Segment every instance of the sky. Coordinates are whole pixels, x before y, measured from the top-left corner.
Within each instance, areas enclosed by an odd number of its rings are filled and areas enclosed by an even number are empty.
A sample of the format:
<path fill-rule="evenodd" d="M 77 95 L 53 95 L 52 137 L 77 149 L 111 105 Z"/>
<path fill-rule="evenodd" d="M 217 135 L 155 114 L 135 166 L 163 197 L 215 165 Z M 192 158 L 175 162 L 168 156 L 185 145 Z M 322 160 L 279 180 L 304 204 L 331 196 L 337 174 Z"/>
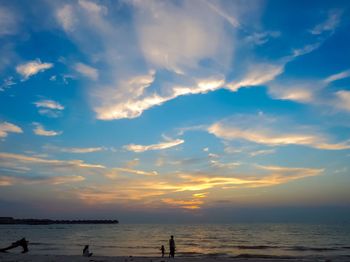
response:
<path fill-rule="evenodd" d="M 101 1 L 93 0 L 59 1 L 37 0 L 28 2 L 0 0 L 0 215 L 19 217 L 70 218 L 115 218 L 127 222 L 205 221 L 266 220 L 297 220 L 333 217 L 342 220 L 349 216 L 350 198 L 350 1 L 253 1 L 182 0 L 174 1 L 143 1 L 139 0 Z"/>

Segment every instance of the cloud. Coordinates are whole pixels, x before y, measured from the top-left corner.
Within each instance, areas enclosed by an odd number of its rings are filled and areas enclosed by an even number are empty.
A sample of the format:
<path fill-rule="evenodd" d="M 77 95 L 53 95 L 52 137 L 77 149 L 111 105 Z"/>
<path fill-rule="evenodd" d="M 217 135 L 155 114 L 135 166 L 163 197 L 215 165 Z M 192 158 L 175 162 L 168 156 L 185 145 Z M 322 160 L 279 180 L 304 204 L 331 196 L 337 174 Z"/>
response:
<path fill-rule="evenodd" d="M 98 72 L 98 70 L 88 65 L 81 63 L 76 63 L 74 67 L 75 70 L 81 74 L 93 80 L 97 80 L 99 75 Z"/>
<path fill-rule="evenodd" d="M 164 203 L 164 204 L 174 206 L 179 208 L 192 210 L 199 209 L 204 202 L 202 199 L 195 198 L 186 200 L 180 199 L 164 198 L 160 200 Z"/>
<path fill-rule="evenodd" d="M 248 70 L 245 76 L 243 76 L 241 80 L 232 82 L 226 84 L 227 88 L 232 91 L 236 91 L 240 88 L 243 87 L 256 86 L 265 84 L 273 80 L 279 75 L 283 73 L 285 64 L 254 64 Z"/>
<path fill-rule="evenodd" d="M 103 165 L 87 163 L 82 160 L 66 160 L 50 159 L 37 156 L 0 152 L 0 170 L 5 170 L 12 174 L 14 173 L 29 174 L 33 173 L 47 177 L 47 175 L 54 176 L 58 175 L 66 177 L 69 174 L 74 174 L 82 176 L 89 175 L 98 175 L 98 177 L 104 176 L 109 179 L 113 180 L 117 179 L 120 181 L 129 180 L 129 174 L 140 176 L 151 177 L 159 175 L 156 171 L 146 171 L 138 169 L 123 167 L 117 167 L 109 168 Z M 60 180 L 56 178 L 55 183 L 59 184 Z"/>
<path fill-rule="evenodd" d="M 33 103 L 39 108 L 46 108 L 50 109 L 63 110 L 64 108 L 61 104 L 55 101 L 51 100 L 41 100 Z"/>
<path fill-rule="evenodd" d="M 199 5 L 187 1 L 177 4 L 172 2 L 162 3 L 156 1 L 146 4 L 141 1 L 131 1 L 126 3 L 133 13 L 133 22 L 119 25 L 107 15 L 109 8 L 97 2 L 81 1 L 57 8 L 63 15 L 58 20 L 70 39 L 75 42 L 91 61 L 102 66 L 104 79 L 99 79 L 97 70 L 81 63 L 75 65 L 76 69 L 93 80 L 100 80 L 102 83 L 90 83 L 91 104 L 98 120 L 109 120 L 140 117 L 144 111 L 184 95 L 202 94 L 224 88 L 235 91 L 242 87 L 256 86 L 269 84 L 284 72 L 286 64 L 298 57 L 314 51 L 323 43 L 324 39 L 297 49 L 292 49 L 290 54 L 275 61 L 240 63 L 238 73 L 233 81 L 226 82 L 225 75 L 232 71 L 232 64 L 236 37 L 234 37 L 236 30 L 242 30 L 247 37 L 246 41 L 260 45 L 272 38 L 281 36 L 278 31 L 250 32 L 239 20 L 244 20 L 256 13 L 261 12 L 261 8 L 245 10 L 239 4 L 202 1 Z M 275 88 L 269 93 L 274 97 L 296 101 L 309 101 L 313 95 L 304 90 L 294 90 L 288 93 Z M 99 41 L 90 42 L 91 37 L 96 37 Z M 166 79 L 161 76 L 165 73 L 169 75 Z"/>
<path fill-rule="evenodd" d="M 41 182 L 55 184 L 60 184 L 74 182 L 79 182 L 84 180 L 85 175 L 91 175 L 104 173 L 105 167 L 101 165 L 87 163 L 81 160 L 65 160 L 49 159 L 41 157 L 19 154 L 0 152 L 0 169 L 3 172 L 7 172 L 6 176 L 17 177 L 14 173 L 20 173 L 22 180 L 20 181 L 16 180 L 12 182 L 23 182 L 24 179 L 26 183 L 30 182 L 29 180 L 37 179 L 34 183 Z M 32 177 L 32 174 L 35 174 L 39 177 Z M 29 176 L 27 177 L 22 178 L 25 174 Z"/>
<path fill-rule="evenodd" d="M 268 149 L 264 150 L 260 150 L 254 151 L 249 153 L 250 156 L 254 157 L 260 155 L 272 154 L 275 153 L 275 149 Z"/>
<path fill-rule="evenodd" d="M 141 1 L 130 1 L 125 3 L 133 13 L 132 21 L 122 24 L 118 23 L 107 14 L 109 8 L 95 2 L 80 1 L 58 7 L 56 13 L 62 13 L 57 18 L 59 23 L 70 38 L 90 60 L 102 67 L 104 78 L 98 83 L 89 83 L 91 103 L 96 114 L 97 119 L 108 120 L 139 117 L 146 110 L 155 106 L 160 105 L 181 95 L 204 93 L 215 90 L 224 83 L 224 74 L 230 67 L 233 48 L 231 33 L 227 28 L 228 17 L 223 14 L 222 7 L 216 6 L 216 11 L 205 2 L 198 4 L 184 2 L 180 5 L 171 2 L 161 3 L 156 1 L 146 4 Z M 173 76 L 158 83 L 154 82 L 156 72 L 167 72 Z M 100 41 L 91 41 L 91 37 L 98 39 Z M 204 65 L 207 61 L 211 66 Z"/>
<path fill-rule="evenodd" d="M 292 181 L 322 174 L 323 169 L 315 168 L 309 168 L 274 166 L 253 166 L 252 174 L 244 174 L 238 173 L 228 165 L 220 166 L 210 172 L 177 172 L 158 176 L 157 171 L 147 171 L 130 168 L 119 167 L 109 168 L 99 164 L 87 163 L 81 160 L 60 160 L 20 154 L 0 152 L 0 170 L 8 173 L 0 176 L 0 185 L 4 186 L 17 185 L 41 184 L 58 185 L 83 182 L 85 183 L 73 188 L 66 192 L 89 204 L 106 204 L 110 203 L 119 204 L 126 203 L 130 206 L 138 205 L 163 208 L 168 205 L 184 209 L 197 209 L 221 196 L 209 198 L 208 194 L 212 192 L 222 192 L 239 188 L 250 188 L 274 186 Z M 100 182 L 96 183 L 95 179 L 90 181 L 86 175 L 98 177 Z M 108 178 L 108 183 L 101 181 L 102 176 Z M 35 178 L 30 174 L 36 174 Z"/>
<path fill-rule="evenodd" d="M 42 100 L 32 103 L 40 110 L 38 111 L 41 115 L 45 115 L 49 117 L 56 117 L 60 116 L 62 110 L 64 110 L 64 106 L 57 102 L 53 100 Z"/>
<path fill-rule="evenodd" d="M 206 1 L 207 5 L 216 13 L 223 18 L 230 24 L 234 27 L 239 27 L 240 25 L 237 18 L 233 16 L 228 14 L 224 9 L 210 1 Z"/>
<path fill-rule="evenodd" d="M 94 2 L 83 0 L 79 0 L 78 2 L 81 7 L 87 11 L 93 13 L 100 14 L 98 13 L 106 14 L 108 10 L 105 6 L 99 5 Z"/>
<path fill-rule="evenodd" d="M 64 176 L 42 177 L 22 177 L 6 176 L 0 175 L 0 186 L 4 186 L 23 185 L 32 185 L 41 184 L 58 185 L 75 183 L 84 181 L 86 179 L 82 176 Z"/>
<path fill-rule="evenodd" d="M 9 77 L 8 77 L 4 79 L 2 84 L 0 86 L 0 91 L 5 91 L 5 89 L 7 89 L 14 85 L 16 85 L 16 82 L 14 82 L 14 78 L 11 76 Z"/>
<path fill-rule="evenodd" d="M 289 82 L 285 80 L 281 84 L 278 80 L 273 83 L 269 84 L 268 88 L 268 92 L 271 97 L 275 99 L 288 100 L 297 102 L 302 103 L 314 103 L 316 98 L 316 94 L 323 88 L 324 84 L 320 81 L 307 81 L 305 80 L 301 82 L 299 81 L 295 81 Z"/>
<path fill-rule="evenodd" d="M 282 81 L 274 81 L 268 85 L 268 92 L 270 96 L 276 99 L 288 100 L 293 101 L 300 103 L 308 104 L 317 106 L 328 107 L 339 110 L 349 111 L 349 107 L 347 107 L 347 90 L 339 90 L 335 92 L 328 87 L 334 82 L 346 78 L 350 77 L 350 70 L 345 70 L 338 73 L 336 73 L 324 78 L 316 79 L 313 78 L 300 80 L 296 79 L 284 79 L 282 83 Z"/>
<path fill-rule="evenodd" d="M 259 169 L 262 169 L 268 171 L 263 175 L 248 175 L 242 176 L 238 175 L 224 176 L 214 176 L 185 174 L 181 176 L 186 182 L 179 187 L 178 191 L 200 191 L 218 187 L 222 189 L 239 188 L 245 188 L 243 187 L 251 188 L 273 186 L 289 182 L 295 180 L 310 177 L 317 176 L 321 174 L 324 170 L 323 169 L 309 168 L 295 168 L 291 167 L 269 166 L 258 166 Z"/>
<path fill-rule="evenodd" d="M 262 45 L 266 43 L 272 38 L 276 38 L 280 36 L 281 34 L 280 32 L 276 31 L 267 31 L 263 32 L 256 32 L 249 35 L 245 38 L 245 41 L 249 43 L 251 43 L 255 45 Z"/>
<path fill-rule="evenodd" d="M 107 94 L 105 89 L 99 95 L 101 105 L 95 107 L 98 119 L 105 120 L 128 118 L 135 118 L 140 116 L 145 110 L 162 104 L 179 96 L 194 94 L 201 94 L 216 90 L 224 85 L 225 81 L 221 75 L 215 77 L 199 79 L 194 80 L 193 85 L 189 86 L 185 86 L 175 85 L 167 88 L 166 94 L 160 95 L 155 93 L 145 94 L 146 89 L 153 83 L 154 79 L 154 71 L 147 75 L 143 75 L 132 78 L 123 84 L 128 93 L 116 93 L 114 89 L 110 89 Z M 125 100 L 120 98 L 125 97 Z"/>
<path fill-rule="evenodd" d="M 9 9 L 2 6 L 0 6 L 0 36 L 13 35 L 17 33 L 18 27 L 18 20 L 16 16 L 16 14 L 14 14 L 12 10 L 9 10 Z"/>
<path fill-rule="evenodd" d="M 341 91 L 337 91 L 335 94 L 337 98 L 337 100 L 336 104 L 338 107 L 343 109 L 347 111 L 350 111 L 350 91 L 344 90 L 339 90 Z"/>
<path fill-rule="evenodd" d="M 51 145 L 46 145 L 42 148 L 44 148 L 44 150 L 60 152 L 65 153 L 81 154 L 99 152 L 105 150 L 107 150 L 103 147 L 59 147 Z"/>
<path fill-rule="evenodd" d="M 181 144 L 184 143 L 184 140 L 180 139 L 176 139 L 174 140 L 170 140 L 156 144 L 146 145 L 141 145 L 133 144 L 125 145 L 124 148 L 129 151 L 132 151 L 138 153 L 147 151 L 152 150 L 161 150 L 170 148 Z"/>
<path fill-rule="evenodd" d="M 237 116 L 221 121 L 215 123 L 208 128 L 208 132 L 220 138 L 227 140 L 243 140 L 259 144 L 271 146 L 302 145 L 318 149 L 331 150 L 342 150 L 350 148 L 350 140 L 337 143 L 331 143 L 325 135 L 319 134 L 314 130 L 303 127 L 299 127 L 293 123 L 289 123 L 277 118 L 270 118 L 265 115 L 254 116 L 248 115 L 240 115 L 242 116 Z"/>
<path fill-rule="evenodd" d="M 33 124 L 35 127 L 33 130 L 33 131 L 36 135 L 43 136 L 55 136 L 60 135 L 64 132 L 60 131 L 46 130 L 41 124 L 37 123 L 33 123 Z"/>
<path fill-rule="evenodd" d="M 198 67 L 198 62 L 202 59 L 211 58 L 219 62 L 217 59 L 222 59 L 221 63 L 228 60 L 225 56 L 231 54 L 232 46 L 232 41 L 225 32 L 224 25 L 228 17 L 218 13 L 219 8 L 213 9 L 213 5 L 206 2 L 201 3 L 183 2 L 180 6 L 171 2 L 159 3 L 155 1 L 150 4 L 143 3 L 142 1 L 134 1 L 133 3 L 136 9 L 135 18 L 140 44 L 144 57 L 148 63 L 158 68 L 163 68 L 177 72 L 185 72 L 190 68 L 194 68 Z"/>
<path fill-rule="evenodd" d="M 340 10 L 334 9 L 328 12 L 328 16 L 326 20 L 323 22 L 317 25 L 312 29 L 311 28 L 310 33 L 315 35 L 319 35 L 325 32 L 332 32 L 336 29 L 340 22 L 342 13 L 344 13 Z"/>
<path fill-rule="evenodd" d="M 31 61 L 18 65 L 16 68 L 17 73 L 21 75 L 25 80 L 34 75 L 40 72 L 42 72 L 53 67 L 53 64 L 51 63 L 42 63 L 39 58 L 35 60 Z"/>
<path fill-rule="evenodd" d="M 146 176 L 156 176 L 159 174 L 155 171 L 149 171 L 139 170 L 131 168 L 112 168 L 111 170 L 106 173 L 106 177 L 113 179 L 119 178 L 119 175 L 122 174 L 130 174 Z"/>
<path fill-rule="evenodd" d="M 23 133 L 23 130 L 19 127 L 11 123 L 7 122 L 3 122 L 1 123 L 0 124 L 0 138 L 2 138 L 7 137 L 8 133 Z"/>
<path fill-rule="evenodd" d="M 350 70 L 346 70 L 341 72 L 330 76 L 325 79 L 324 82 L 328 83 L 332 83 L 333 82 L 341 79 L 348 78 L 350 77 Z"/>
<path fill-rule="evenodd" d="M 76 23 L 77 18 L 76 17 L 74 13 L 73 8 L 71 5 L 67 4 L 60 8 L 56 11 L 56 17 L 61 26 L 65 29 L 64 30 L 69 32 L 73 31 Z"/>
<path fill-rule="evenodd" d="M 118 185 L 107 184 L 82 188 L 77 189 L 75 193 L 80 199 L 89 204 L 127 203 L 129 207 L 139 203 L 142 207 L 163 208 L 169 205 L 176 208 L 185 209 L 198 209 L 216 199 L 220 199 L 218 193 L 226 195 L 223 193 L 235 189 L 246 188 L 271 187 L 297 180 L 321 175 L 324 170 L 319 168 L 307 168 L 275 166 L 255 166 L 254 175 L 250 174 L 241 174 L 233 173 L 230 168 L 228 175 L 217 175 L 217 169 L 211 173 L 195 172 L 187 172 L 158 176 L 139 176 L 134 179 L 124 179 L 117 175 L 110 178 L 117 179 Z M 212 192 L 216 192 L 214 199 L 207 196 Z"/>

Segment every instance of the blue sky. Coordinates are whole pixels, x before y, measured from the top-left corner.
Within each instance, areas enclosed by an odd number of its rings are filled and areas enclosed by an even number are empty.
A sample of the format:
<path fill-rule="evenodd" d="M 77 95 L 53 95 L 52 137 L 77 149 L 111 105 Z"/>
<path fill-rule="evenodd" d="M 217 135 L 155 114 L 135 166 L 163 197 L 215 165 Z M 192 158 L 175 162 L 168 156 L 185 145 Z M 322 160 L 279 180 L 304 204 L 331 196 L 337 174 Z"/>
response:
<path fill-rule="evenodd" d="M 30 216 L 55 216 L 59 212 L 62 217 L 92 216 L 126 216 L 130 214 L 181 214 L 188 217 L 210 217 L 210 210 L 222 210 L 222 216 L 227 216 L 226 210 L 238 208 L 258 209 L 265 208 L 349 208 L 350 108 L 350 34 L 349 4 L 345 1 L 165 1 L 80 1 L 34 1 L 30 3 L 19 1 L 0 1 L 0 205 L 1 215 Z"/>

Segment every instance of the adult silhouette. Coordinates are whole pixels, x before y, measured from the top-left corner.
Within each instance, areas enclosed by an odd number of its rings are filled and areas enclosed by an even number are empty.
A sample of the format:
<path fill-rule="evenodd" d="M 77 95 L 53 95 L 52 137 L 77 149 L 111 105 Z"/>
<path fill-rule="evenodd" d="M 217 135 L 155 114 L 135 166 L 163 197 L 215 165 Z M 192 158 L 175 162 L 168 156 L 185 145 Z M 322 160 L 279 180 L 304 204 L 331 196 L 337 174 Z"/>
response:
<path fill-rule="evenodd" d="M 172 234 L 171 237 L 169 240 L 169 251 L 170 249 L 169 257 L 174 258 L 175 254 L 175 249 L 176 249 L 174 237 Z"/>

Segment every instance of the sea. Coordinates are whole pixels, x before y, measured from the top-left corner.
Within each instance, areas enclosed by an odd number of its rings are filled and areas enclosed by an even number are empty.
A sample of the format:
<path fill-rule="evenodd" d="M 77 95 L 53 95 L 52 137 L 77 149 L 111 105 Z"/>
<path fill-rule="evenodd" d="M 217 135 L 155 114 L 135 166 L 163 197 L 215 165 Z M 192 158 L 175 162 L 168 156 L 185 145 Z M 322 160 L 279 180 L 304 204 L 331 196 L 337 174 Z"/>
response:
<path fill-rule="evenodd" d="M 148 256 L 153 257 L 160 256 L 160 247 L 164 244 L 167 255 L 169 250 L 168 244 L 170 236 L 174 236 L 176 244 L 176 256 L 196 257 L 205 256 L 226 256 L 231 257 L 235 256 L 246 257 L 252 256 L 283 257 L 332 257 L 337 256 L 350 258 L 350 224 L 302 224 L 248 223 L 246 224 L 126 224 L 95 225 L 0 225 L 0 248 L 7 246 L 11 243 L 23 237 L 29 241 L 30 253 L 34 254 L 81 255 L 84 245 L 88 244 L 93 255 L 108 256 Z M 20 252 L 20 250 L 10 252 Z"/>

